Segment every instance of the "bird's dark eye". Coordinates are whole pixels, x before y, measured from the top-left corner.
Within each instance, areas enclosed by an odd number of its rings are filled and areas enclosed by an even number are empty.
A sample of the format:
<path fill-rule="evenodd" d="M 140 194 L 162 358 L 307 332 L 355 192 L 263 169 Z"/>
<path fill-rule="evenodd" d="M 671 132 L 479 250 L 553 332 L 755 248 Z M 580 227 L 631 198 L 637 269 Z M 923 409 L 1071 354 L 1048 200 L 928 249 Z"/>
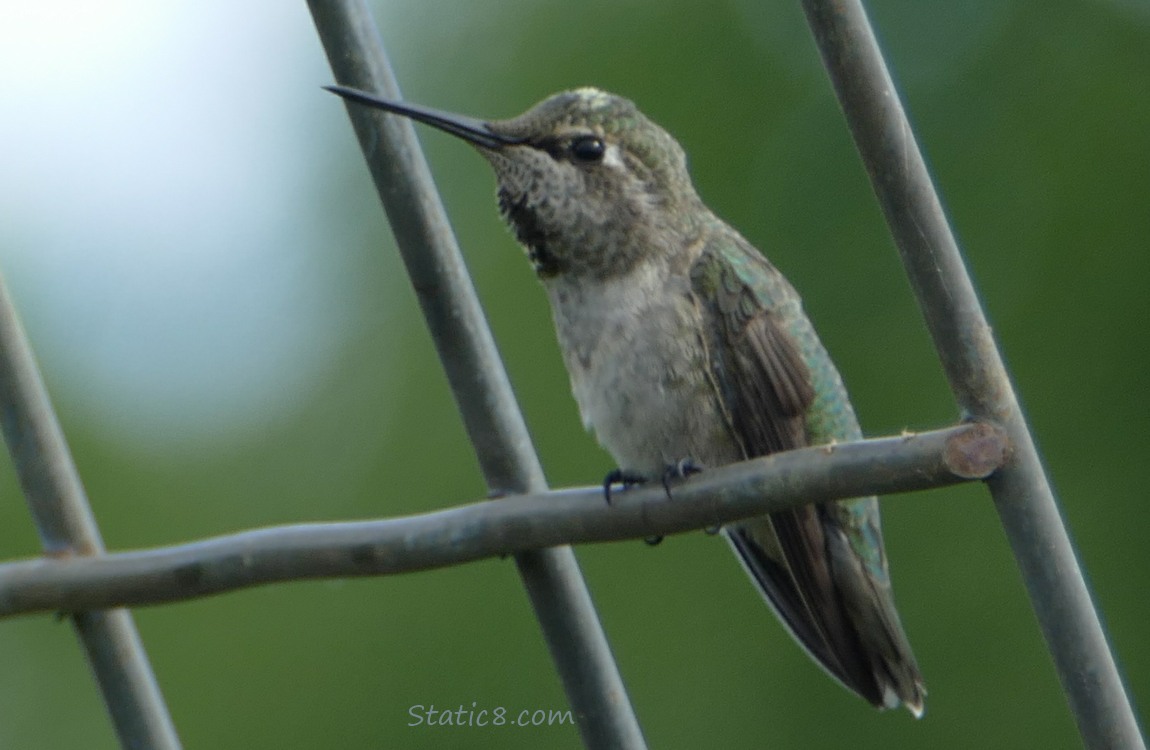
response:
<path fill-rule="evenodd" d="M 570 144 L 570 152 L 573 158 L 579 161 L 590 163 L 601 161 L 606 151 L 606 147 L 602 139 L 597 136 L 589 135 L 576 137 Z"/>

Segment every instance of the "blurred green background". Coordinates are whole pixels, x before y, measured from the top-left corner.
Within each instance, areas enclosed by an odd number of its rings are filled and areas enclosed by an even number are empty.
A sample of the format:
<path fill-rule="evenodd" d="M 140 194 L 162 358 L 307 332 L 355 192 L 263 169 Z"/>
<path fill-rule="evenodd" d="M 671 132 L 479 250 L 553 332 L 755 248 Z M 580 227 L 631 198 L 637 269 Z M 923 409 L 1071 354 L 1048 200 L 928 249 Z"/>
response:
<path fill-rule="evenodd" d="M 0 265 L 19 304 L 110 549 L 134 549 L 276 523 L 389 516 L 429 510 L 482 497 L 485 489 L 340 104 L 317 87 L 331 79 L 303 3 L 184 4 L 54 3 L 4 10 L 0 64 Z M 1150 425 L 1148 315 L 1150 6 L 1140 0 L 929 2 L 874 0 L 871 13 L 1018 386 L 1136 702 L 1150 698 L 1150 548 L 1144 479 Z M 900 266 L 795 2 L 408 2 L 377 4 L 377 19 L 408 99 L 489 118 L 514 115 L 553 91 L 590 83 L 628 96 L 684 143 L 700 194 L 792 278 L 847 381 L 868 435 L 948 425 L 957 414 Z M 978 486 L 884 500 L 887 541 L 900 608 L 930 689 L 926 718 L 876 713 L 814 669 L 772 618 L 721 541 L 695 533 L 649 548 L 639 542 L 581 547 L 579 558 L 652 748 L 1076 747 L 1081 746 L 992 505 Z M 388 579 L 292 584 L 137 611 L 137 621 L 186 747 L 578 747 L 575 728 L 409 728 L 409 706 L 564 709 L 564 698 L 511 561 L 496 561 Z M 551 483 L 596 483 L 612 463 L 579 425 L 540 288 L 493 209 L 493 180 L 481 158 L 446 135 L 420 131 Z M 115 747 L 115 740 L 71 628 L 47 616 L 0 622 L 0 748 Z M 0 556 L 34 557 L 39 545 L 8 462 L 0 462 Z"/>

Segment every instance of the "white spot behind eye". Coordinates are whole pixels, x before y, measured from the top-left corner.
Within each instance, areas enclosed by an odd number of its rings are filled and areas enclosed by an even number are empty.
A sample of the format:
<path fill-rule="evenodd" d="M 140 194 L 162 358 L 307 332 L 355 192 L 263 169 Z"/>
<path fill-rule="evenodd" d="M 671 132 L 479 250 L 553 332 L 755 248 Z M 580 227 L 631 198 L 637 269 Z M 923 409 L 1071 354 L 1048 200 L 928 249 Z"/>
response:
<path fill-rule="evenodd" d="M 605 153 L 603 157 L 602 164 L 615 168 L 622 169 L 625 165 L 619 148 L 617 144 L 608 144 Z"/>

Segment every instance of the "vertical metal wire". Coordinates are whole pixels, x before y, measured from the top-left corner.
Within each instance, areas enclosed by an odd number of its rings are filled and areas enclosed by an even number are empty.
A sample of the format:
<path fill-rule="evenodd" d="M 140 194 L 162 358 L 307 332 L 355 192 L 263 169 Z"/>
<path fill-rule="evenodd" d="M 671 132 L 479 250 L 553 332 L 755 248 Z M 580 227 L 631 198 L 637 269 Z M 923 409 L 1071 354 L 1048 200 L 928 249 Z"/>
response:
<path fill-rule="evenodd" d="M 1086 747 L 1143 749 L 1145 745 L 1053 495 L 1007 373 L 861 3 L 857 0 L 803 0 L 803 6 L 849 125 L 898 248 L 963 416 L 997 422 L 1005 429 L 1014 447 L 1012 459 L 987 482 Z"/>
<path fill-rule="evenodd" d="M 0 279 L 0 421 L 23 490 L 47 555 L 96 555 L 105 551 L 85 494 L 32 353 L 7 290 Z M 123 748 L 177 749 L 181 746 L 129 611 L 121 609 L 73 614 L 71 618 L 88 657 Z"/>
<path fill-rule="evenodd" d="M 462 258 L 409 121 L 354 106 L 349 112 L 443 365 L 490 489 L 497 493 L 537 492 L 546 489 L 544 476 Z M 566 547 L 516 555 L 516 562 L 578 723 L 585 745 L 594 748 L 645 748 L 644 739 L 572 550 Z M 313 18 L 338 82 L 398 98 L 398 88 L 371 15 L 361 0 L 308 0 Z"/>

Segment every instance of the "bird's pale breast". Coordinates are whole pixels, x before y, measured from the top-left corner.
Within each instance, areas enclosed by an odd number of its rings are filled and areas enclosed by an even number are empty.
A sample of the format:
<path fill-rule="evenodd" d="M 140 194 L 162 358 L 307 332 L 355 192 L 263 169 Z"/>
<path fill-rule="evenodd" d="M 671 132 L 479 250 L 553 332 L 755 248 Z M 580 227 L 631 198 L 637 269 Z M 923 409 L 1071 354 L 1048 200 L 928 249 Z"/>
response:
<path fill-rule="evenodd" d="M 661 263 L 643 264 L 625 276 L 588 285 L 561 279 L 548 285 L 557 332 L 583 421 L 622 468 L 657 478 L 665 468 L 686 458 L 711 467 L 740 460 L 739 450 L 724 419 L 712 384 L 701 332 L 702 318 L 685 278 L 675 277 Z"/>

